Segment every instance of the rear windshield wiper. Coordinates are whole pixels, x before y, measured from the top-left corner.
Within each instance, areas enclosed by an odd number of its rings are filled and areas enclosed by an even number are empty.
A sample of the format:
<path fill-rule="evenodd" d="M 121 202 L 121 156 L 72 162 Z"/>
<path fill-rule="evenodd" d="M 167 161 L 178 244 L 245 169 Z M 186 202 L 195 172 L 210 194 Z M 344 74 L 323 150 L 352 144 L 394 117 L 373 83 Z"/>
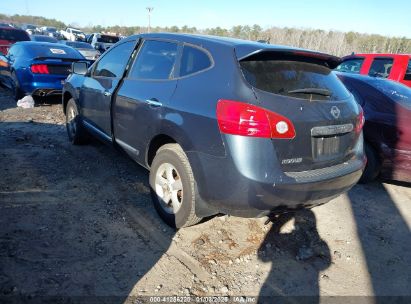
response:
<path fill-rule="evenodd" d="M 301 89 L 291 90 L 286 93 L 293 94 L 309 94 L 325 96 L 330 96 L 332 95 L 331 91 L 327 90 L 328 89 L 310 88 L 303 88 L 305 89 Z"/>

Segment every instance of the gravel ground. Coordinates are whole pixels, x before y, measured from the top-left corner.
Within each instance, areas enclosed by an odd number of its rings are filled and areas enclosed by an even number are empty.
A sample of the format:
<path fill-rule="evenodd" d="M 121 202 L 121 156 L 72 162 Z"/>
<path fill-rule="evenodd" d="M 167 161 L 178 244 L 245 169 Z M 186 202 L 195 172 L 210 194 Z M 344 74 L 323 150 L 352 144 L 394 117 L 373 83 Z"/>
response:
<path fill-rule="evenodd" d="M 325 205 L 293 215 L 282 215 L 265 224 L 263 219 L 245 219 L 227 216 L 217 216 L 196 226 L 175 231 L 166 226 L 156 215 L 150 199 L 147 171 L 140 167 L 119 151 L 96 141 L 86 146 L 73 146 L 68 143 L 61 106 L 57 101 L 47 100 L 32 109 L 16 108 L 15 103 L 5 89 L 0 88 L 0 301 L 16 299 L 35 299 L 41 296 L 75 297 L 91 299 L 113 303 L 135 303 L 133 296 L 261 296 L 261 302 L 274 303 L 264 296 L 312 296 L 308 298 L 284 298 L 288 302 L 296 303 L 303 299 L 310 299 L 310 303 L 327 302 L 328 296 L 408 296 L 411 302 L 411 184 L 377 182 L 367 185 L 357 185 L 349 192 Z"/>

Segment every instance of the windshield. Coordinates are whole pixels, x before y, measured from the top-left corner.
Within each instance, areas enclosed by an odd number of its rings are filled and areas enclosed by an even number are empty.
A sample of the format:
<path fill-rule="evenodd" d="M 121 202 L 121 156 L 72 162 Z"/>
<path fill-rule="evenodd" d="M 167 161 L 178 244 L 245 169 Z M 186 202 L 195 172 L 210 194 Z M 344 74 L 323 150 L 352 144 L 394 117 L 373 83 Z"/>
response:
<path fill-rule="evenodd" d="M 371 85 L 396 102 L 409 109 L 411 109 L 411 88 L 408 87 L 400 83 L 388 80 L 380 79 L 375 79 L 369 82 L 370 86 Z"/>
<path fill-rule="evenodd" d="M 119 41 L 119 37 L 106 35 L 99 35 L 101 36 L 97 38 L 97 42 L 106 43 L 113 43 L 113 44 Z"/>
<path fill-rule="evenodd" d="M 364 60 L 364 58 L 356 58 L 352 59 L 348 59 L 343 62 L 335 69 L 336 71 L 352 73 L 358 74 L 359 73 Z"/>
<path fill-rule="evenodd" d="M 28 35 L 25 31 L 21 30 L 9 29 L 0 29 L 0 40 L 17 41 L 29 41 L 30 39 Z"/>
<path fill-rule="evenodd" d="M 240 62 L 244 77 L 253 86 L 257 88 L 271 93 L 298 98 L 314 100 L 340 100 L 348 98 L 350 94 L 334 73 L 328 68 L 321 65 L 303 61 L 281 60 L 261 60 L 259 61 L 244 61 Z"/>
<path fill-rule="evenodd" d="M 89 44 L 84 42 L 80 42 L 66 41 L 65 44 L 69 46 L 74 48 L 89 49 L 93 49 L 93 47 Z"/>
<path fill-rule="evenodd" d="M 52 27 L 46 27 L 45 30 L 49 32 L 55 32 L 58 30 L 56 28 Z"/>
<path fill-rule="evenodd" d="M 32 25 L 29 25 L 29 24 L 24 27 L 27 29 L 36 29 L 36 26 Z"/>
<path fill-rule="evenodd" d="M 76 30 L 72 29 L 72 33 L 77 34 L 77 35 L 84 34 L 84 33 L 78 30 Z"/>

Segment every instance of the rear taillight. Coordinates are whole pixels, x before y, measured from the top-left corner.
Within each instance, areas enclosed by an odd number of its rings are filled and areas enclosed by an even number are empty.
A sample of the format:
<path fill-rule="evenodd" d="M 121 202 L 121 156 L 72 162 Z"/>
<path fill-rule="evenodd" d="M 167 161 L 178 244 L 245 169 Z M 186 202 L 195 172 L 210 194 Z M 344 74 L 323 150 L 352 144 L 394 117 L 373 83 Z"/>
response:
<path fill-rule="evenodd" d="M 217 104 L 217 117 L 219 128 L 222 133 L 229 134 L 256 137 L 291 139 L 295 137 L 295 130 L 291 121 L 287 118 L 281 115 L 271 111 L 246 103 L 229 100 L 219 100 Z"/>
<path fill-rule="evenodd" d="M 35 74 L 49 74 L 48 66 L 45 64 L 34 64 L 32 65 L 31 66 L 31 72 Z"/>
<path fill-rule="evenodd" d="M 362 129 L 364 125 L 365 121 L 364 113 L 362 108 L 360 108 L 360 112 L 357 118 L 357 120 L 355 128 L 355 132 L 357 133 L 361 132 Z"/>

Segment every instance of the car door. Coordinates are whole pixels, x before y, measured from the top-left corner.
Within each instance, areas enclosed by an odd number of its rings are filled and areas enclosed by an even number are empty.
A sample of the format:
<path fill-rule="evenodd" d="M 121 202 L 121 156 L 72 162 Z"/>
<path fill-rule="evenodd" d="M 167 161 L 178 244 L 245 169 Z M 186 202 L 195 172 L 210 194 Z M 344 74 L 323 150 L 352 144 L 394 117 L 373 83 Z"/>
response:
<path fill-rule="evenodd" d="M 96 128 L 111 138 L 112 131 L 111 128 L 111 105 L 112 97 L 116 90 L 124 74 L 126 67 L 135 48 L 136 44 L 136 40 L 130 40 L 120 44 L 113 48 L 108 52 L 96 63 L 91 71 L 90 75 L 86 76 L 81 89 L 80 96 L 80 101 L 83 117 L 86 125 L 90 128 Z"/>
<path fill-rule="evenodd" d="M 21 47 L 16 45 L 13 45 L 9 50 L 7 54 L 8 55 L 1 55 L 0 58 L 0 75 L 2 83 L 8 87 L 11 87 L 12 85 L 11 71 L 15 62 L 16 58 L 21 52 Z"/>
<path fill-rule="evenodd" d="M 161 119 L 166 112 L 171 98 L 175 90 L 177 82 L 174 78 L 174 71 L 177 59 L 177 55 L 179 47 L 177 42 L 158 40 L 145 40 L 140 47 L 135 61 L 120 87 L 115 101 L 113 105 L 113 120 L 114 136 L 117 143 L 124 148 L 127 153 L 138 162 L 143 165 L 145 161 L 145 150 L 150 140 L 156 135 L 161 123 Z"/>

